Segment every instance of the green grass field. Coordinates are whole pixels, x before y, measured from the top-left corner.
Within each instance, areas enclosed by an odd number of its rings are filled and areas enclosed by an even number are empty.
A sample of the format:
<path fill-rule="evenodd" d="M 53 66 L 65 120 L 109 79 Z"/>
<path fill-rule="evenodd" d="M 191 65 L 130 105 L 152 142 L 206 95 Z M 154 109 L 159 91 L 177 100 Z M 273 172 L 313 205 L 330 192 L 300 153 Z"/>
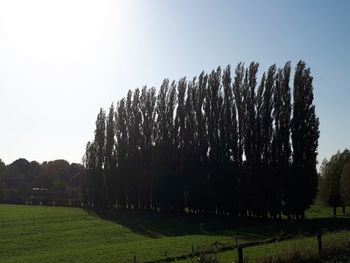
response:
<path fill-rule="evenodd" d="M 314 256 L 318 256 L 318 248 L 317 241 L 316 237 L 301 237 L 301 236 L 293 239 L 267 244 L 253 246 L 244 248 L 243 250 L 244 258 L 249 262 L 259 262 L 265 258 L 270 258 L 283 257 L 283 255 L 289 255 L 296 251 L 303 255 Z M 334 246 L 335 243 L 347 240 L 348 243 L 350 239 L 350 231 L 344 231 L 330 233 L 325 233 L 323 236 L 323 245 L 324 249 Z M 216 253 L 216 258 L 221 262 L 234 262 L 237 258 L 237 250 Z M 189 263 L 193 262 L 189 259 L 185 260 L 177 261 L 179 263 Z"/>
<path fill-rule="evenodd" d="M 308 220 L 304 222 L 264 222 L 252 220 L 225 218 L 212 218 L 164 215 L 147 212 L 132 211 L 96 214 L 79 208 L 13 205 L 1 204 L 0 209 L 0 262 L 133 262 L 135 254 L 138 262 L 162 259 L 166 256 L 177 256 L 190 253 L 193 245 L 195 250 L 204 250 L 216 241 L 229 245 L 233 245 L 236 237 L 240 243 L 266 239 L 283 233 L 296 235 L 300 233 L 312 235 L 321 229 L 334 230 L 344 229 L 350 226 L 350 218 L 345 217 L 331 218 L 332 210 L 314 206 L 307 213 Z M 224 262 L 232 262 L 235 252 L 229 251 L 218 255 Z M 254 247 L 246 249 L 247 253 L 254 255 Z"/>

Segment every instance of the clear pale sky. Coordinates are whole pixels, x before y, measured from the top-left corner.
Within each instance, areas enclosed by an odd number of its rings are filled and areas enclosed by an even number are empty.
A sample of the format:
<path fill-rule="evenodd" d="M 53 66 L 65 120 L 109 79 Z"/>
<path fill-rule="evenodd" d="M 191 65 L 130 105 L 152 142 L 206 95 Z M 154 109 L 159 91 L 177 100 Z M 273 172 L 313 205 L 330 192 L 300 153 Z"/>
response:
<path fill-rule="evenodd" d="M 260 72 L 266 70 L 273 62 L 282 67 L 286 61 L 291 60 L 294 66 L 302 58 L 310 68 L 314 77 L 314 86 L 316 110 L 320 120 L 319 160 L 328 157 L 339 149 L 350 148 L 350 8 L 350 1 L 304 1 L 300 0 L 280 1 L 247 1 L 133 0 L 106 1 L 72 0 L 0 0 L 0 158 L 7 164 L 21 157 L 41 162 L 45 160 L 65 159 L 71 162 L 81 162 L 87 140 L 92 140 L 96 116 L 100 107 L 106 108 L 126 95 L 127 90 L 145 85 L 159 87 L 163 78 L 177 80 L 184 76 L 191 78 L 203 70 L 209 71 L 216 67 L 231 64 L 234 68 L 239 61 L 247 63 L 254 61 L 260 62 Z"/>

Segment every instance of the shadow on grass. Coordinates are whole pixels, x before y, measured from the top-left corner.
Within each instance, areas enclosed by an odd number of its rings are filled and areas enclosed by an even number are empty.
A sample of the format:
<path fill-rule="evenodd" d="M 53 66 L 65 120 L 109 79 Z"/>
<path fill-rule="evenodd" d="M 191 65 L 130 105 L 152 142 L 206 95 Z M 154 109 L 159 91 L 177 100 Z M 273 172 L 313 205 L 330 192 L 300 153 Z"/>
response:
<path fill-rule="evenodd" d="M 350 218 L 346 217 L 334 218 L 319 218 L 309 219 L 302 221 L 286 221 L 288 220 L 276 221 L 247 218 L 190 215 L 174 215 L 157 213 L 149 211 L 132 211 L 88 210 L 88 212 L 101 218 L 121 225 L 136 233 L 152 238 L 169 237 L 187 235 L 218 235 L 229 236 L 236 238 L 240 241 L 252 241 L 261 240 L 282 235 L 314 235 L 320 231 L 337 231 L 346 229 L 350 229 Z"/>

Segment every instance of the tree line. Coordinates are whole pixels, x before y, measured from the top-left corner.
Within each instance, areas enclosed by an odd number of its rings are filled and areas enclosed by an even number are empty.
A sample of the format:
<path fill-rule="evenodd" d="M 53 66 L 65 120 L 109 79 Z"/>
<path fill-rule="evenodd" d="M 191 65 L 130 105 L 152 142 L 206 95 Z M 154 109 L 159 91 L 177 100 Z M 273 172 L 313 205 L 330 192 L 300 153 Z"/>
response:
<path fill-rule="evenodd" d="M 59 202 L 57 201 L 72 200 L 77 201 L 80 197 L 80 179 L 84 169 L 81 164 L 73 163 L 71 164 L 65 160 L 57 160 L 40 163 L 36 161 L 29 161 L 23 158 L 20 158 L 7 165 L 0 160 L 0 202 L 15 203 L 37 203 L 41 202 L 47 204 L 51 201 Z"/>
<path fill-rule="evenodd" d="M 127 96 L 111 106 L 107 114 L 101 107 L 97 116 L 94 140 L 87 143 L 84 159 L 85 173 L 82 179 L 82 192 L 85 202 L 94 207 L 125 209 L 140 209 L 179 213 L 233 215 L 276 218 L 284 214 L 292 218 L 302 218 L 305 211 L 313 201 L 317 191 L 317 177 L 316 162 L 319 132 L 319 120 L 316 115 L 313 100 L 313 76 L 302 60 L 295 66 L 293 89 L 290 85 L 291 73 L 291 63 L 287 62 L 281 69 L 272 64 L 263 74 L 258 82 L 258 63 L 252 62 L 247 66 L 239 62 L 232 75 L 230 65 L 223 70 L 219 67 L 208 74 L 204 72 L 190 80 L 183 78 L 178 81 L 164 80 L 159 89 L 143 87 L 128 91 Z"/>

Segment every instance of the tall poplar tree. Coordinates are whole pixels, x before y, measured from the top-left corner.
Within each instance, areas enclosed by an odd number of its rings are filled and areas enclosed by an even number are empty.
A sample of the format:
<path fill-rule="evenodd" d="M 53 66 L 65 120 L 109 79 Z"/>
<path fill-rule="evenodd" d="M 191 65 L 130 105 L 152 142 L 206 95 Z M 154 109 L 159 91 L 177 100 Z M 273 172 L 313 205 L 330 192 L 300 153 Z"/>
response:
<path fill-rule="evenodd" d="M 208 83 L 206 93 L 205 107 L 205 111 L 207 126 L 208 143 L 209 147 L 208 161 L 208 170 L 209 188 L 207 194 L 209 198 L 208 203 L 208 211 L 212 214 L 222 207 L 218 207 L 219 199 L 220 180 L 216 180 L 220 177 L 219 170 L 220 165 L 219 163 L 221 151 L 220 143 L 219 138 L 219 127 L 220 111 L 222 106 L 221 91 L 221 67 L 216 68 L 218 69 L 212 71 L 208 78 Z"/>
<path fill-rule="evenodd" d="M 317 160 L 317 153 L 319 133 L 319 120 L 316 116 L 315 109 L 313 102 L 313 87 L 312 82 L 313 78 L 310 73 L 310 68 L 306 68 L 304 61 L 299 61 L 296 67 L 294 79 L 293 98 L 293 115 L 291 123 L 293 154 L 293 174 L 287 184 L 295 191 L 290 191 L 287 200 L 287 206 L 290 212 L 299 218 L 303 218 L 305 210 L 313 203 L 317 190 L 317 172 L 316 168 Z"/>
<path fill-rule="evenodd" d="M 255 198 L 256 194 L 260 187 L 257 183 L 257 175 L 256 173 L 259 162 L 258 158 L 259 158 L 257 146 L 258 135 L 257 131 L 256 104 L 256 88 L 257 82 L 256 77 L 258 69 L 259 63 L 252 62 L 246 70 L 246 73 L 244 81 L 244 86 L 243 97 L 246 116 L 246 120 L 244 134 L 244 151 L 246 159 L 247 181 L 248 187 L 246 188 L 247 194 L 248 210 L 251 214 L 255 214 L 260 208 L 259 200 Z"/>
<path fill-rule="evenodd" d="M 126 108 L 125 97 L 117 104 L 116 121 L 116 128 L 117 150 L 117 166 L 116 183 L 117 203 L 117 207 L 121 209 L 126 209 L 127 191 L 127 169 L 128 147 L 128 138 L 127 121 L 128 123 Z"/>
<path fill-rule="evenodd" d="M 284 200 L 285 202 L 285 196 L 289 195 L 289 190 L 293 190 L 288 187 L 288 181 L 290 173 L 291 155 L 290 129 L 291 115 L 291 95 L 289 83 L 290 79 L 291 67 L 290 62 L 287 62 L 283 69 L 279 69 L 276 78 L 276 84 L 274 92 L 274 107 L 273 114 L 275 126 L 272 145 L 272 164 L 275 175 L 275 179 L 279 184 L 279 191 L 275 194 L 279 194 L 279 196 L 271 209 L 276 212 L 281 213 L 282 208 L 281 205 Z"/>
<path fill-rule="evenodd" d="M 106 122 L 106 136 L 105 157 L 105 161 L 104 170 L 105 168 L 106 190 L 107 194 L 106 196 L 107 206 L 112 208 L 115 204 L 116 197 L 115 194 L 115 180 L 114 175 L 116 171 L 116 165 L 115 146 L 116 142 L 115 141 L 115 115 L 114 104 L 112 103 L 109 110 L 108 116 Z"/>
<path fill-rule="evenodd" d="M 94 177 L 95 177 L 95 197 L 96 207 L 105 207 L 106 203 L 106 179 L 104 167 L 105 167 L 105 157 L 106 135 L 106 115 L 105 111 L 101 108 L 96 121 L 96 126 L 94 144 L 93 144 L 96 149 L 96 169 Z"/>
<path fill-rule="evenodd" d="M 145 209 L 150 209 L 152 200 L 152 183 L 153 179 L 152 174 L 153 150 L 154 135 L 155 117 L 155 105 L 156 101 L 155 92 L 155 88 L 147 89 L 146 85 L 141 91 L 140 104 L 140 109 L 142 117 L 141 128 L 141 149 L 142 153 L 141 162 L 142 171 L 140 171 L 142 174 L 141 185 L 142 183 L 142 207 Z"/>
<path fill-rule="evenodd" d="M 241 216 L 245 216 L 247 212 L 247 180 L 245 170 L 243 166 L 243 158 L 245 139 L 244 135 L 246 123 L 246 109 L 244 105 L 244 97 L 243 95 L 244 91 L 245 69 L 243 63 L 239 63 L 235 70 L 235 74 L 233 86 L 233 92 L 234 96 L 237 115 L 237 164 L 239 169 L 238 182 L 238 197 L 239 195 L 238 204 L 238 209 Z"/>

